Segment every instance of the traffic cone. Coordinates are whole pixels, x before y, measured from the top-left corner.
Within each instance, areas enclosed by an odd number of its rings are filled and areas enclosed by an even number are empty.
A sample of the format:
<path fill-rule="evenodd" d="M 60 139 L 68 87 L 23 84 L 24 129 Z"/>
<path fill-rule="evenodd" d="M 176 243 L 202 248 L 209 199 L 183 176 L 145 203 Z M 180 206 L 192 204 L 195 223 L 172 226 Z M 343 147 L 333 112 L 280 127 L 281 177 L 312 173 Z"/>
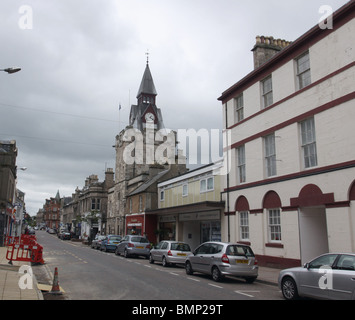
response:
<path fill-rule="evenodd" d="M 50 292 L 50 293 L 55 294 L 62 294 L 61 290 L 60 289 L 58 278 L 58 269 L 56 266 L 55 270 L 53 282 L 52 288 Z"/>

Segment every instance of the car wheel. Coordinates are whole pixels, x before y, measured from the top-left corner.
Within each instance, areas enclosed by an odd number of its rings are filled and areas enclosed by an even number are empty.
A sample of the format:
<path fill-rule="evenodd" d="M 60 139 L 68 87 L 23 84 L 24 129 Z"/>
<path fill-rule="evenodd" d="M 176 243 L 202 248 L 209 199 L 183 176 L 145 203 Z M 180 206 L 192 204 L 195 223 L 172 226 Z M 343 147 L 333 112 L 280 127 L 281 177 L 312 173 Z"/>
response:
<path fill-rule="evenodd" d="M 118 249 L 116 247 L 115 251 L 115 255 L 119 255 Z"/>
<path fill-rule="evenodd" d="M 164 267 L 168 267 L 169 265 L 169 263 L 167 261 L 165 256 L 163 256 L 162 261 L 163 268 Z"/>
<path fill-rule="evenodd" d="M 190 262 L 188 260 L 185 264 L 185 266 L 186 274 L 191 275 L 193 274 L 193 270 Z"/>
<path fill-rule="evenodd" d="M 151 254 L 149 256 L 149 262 L 150 264 L 154 264 L 154 260 Z"/>
<path fill-rule="evenodd" d="M 288 300 L 294 300 L 298 298 L 298 293 L 297 286 L 294 280 L 290 277 L 285 277 L 282 281 L 281 287 L 282 293 L 285 299 Z"/>
<path fill-rule="evenodd" d="M 212 276 L 213 280 L 217 282 L 221 281 L 221 280 L 223 277 L 221 273 L 218 268 L 219 267 L 214 266 L 212 269 Z"/>
<path fill-rule="evenodd" d="M 129 256 L 127 249 L 125 249 L 124 252 L 124 257 L 126 258 L 130 257 Z"/>

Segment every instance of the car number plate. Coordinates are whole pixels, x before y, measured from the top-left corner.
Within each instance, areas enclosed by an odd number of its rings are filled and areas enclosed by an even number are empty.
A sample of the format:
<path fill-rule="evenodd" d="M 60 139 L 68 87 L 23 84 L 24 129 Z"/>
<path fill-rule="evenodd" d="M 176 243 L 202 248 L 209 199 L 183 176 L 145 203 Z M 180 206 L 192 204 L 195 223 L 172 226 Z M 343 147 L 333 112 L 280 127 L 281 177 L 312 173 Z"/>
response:
<path fill-rule="evenodd" d="M 247 260 L 236 260 L 236 263 L 244 264 L 248 264 L 250 262 Z"/>
<path fill-rule="evenodd" d="M 184 253 L 177 253 L 178 256 L 186 256 L 186 254 Z"/>
<path fill-rule="evenodd" d="M 136 246 L 136 248 L 141 249 L 145 248 L 142 246 Z"/>

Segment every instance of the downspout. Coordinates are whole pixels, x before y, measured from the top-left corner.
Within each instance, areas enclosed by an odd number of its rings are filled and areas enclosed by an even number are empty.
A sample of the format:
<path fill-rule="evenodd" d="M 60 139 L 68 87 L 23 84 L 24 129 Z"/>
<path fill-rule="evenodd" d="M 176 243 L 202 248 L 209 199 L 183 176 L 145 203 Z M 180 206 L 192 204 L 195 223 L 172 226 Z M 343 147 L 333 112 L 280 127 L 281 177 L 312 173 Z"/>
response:
<path fill-rule="evenodd" d="M 227 106 L 227 103 L 225 103 L 225 131 L 226 139 L 227 157 L 227 199 L 227 213 L 228 235 L 228 242 L 230 242 L 230 217 L 229 196 L 229 159 L 228 155 L 229 149 L 228 135 L 227 131 L 228 125 Z"/>

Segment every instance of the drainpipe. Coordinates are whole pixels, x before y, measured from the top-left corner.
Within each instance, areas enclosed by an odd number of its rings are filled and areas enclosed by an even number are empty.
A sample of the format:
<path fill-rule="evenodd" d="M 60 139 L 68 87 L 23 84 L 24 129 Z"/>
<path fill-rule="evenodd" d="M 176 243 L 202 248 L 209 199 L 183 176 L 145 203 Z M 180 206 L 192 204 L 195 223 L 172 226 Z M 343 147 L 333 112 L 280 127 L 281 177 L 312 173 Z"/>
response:
<path fill-rule="evenodd" d="M 228 135 L 227 131 L 228 125 L 227 104 L 227 103 L 225 103 L 225 123 L 226 133 L 225 131 L 226 138 L 227 156 L 227 197 L 227 214 L 228 232 L 228 242 L 230 242 L 230 216 L 229 211 L 230 213 L 229 200 L 229 159 L 228 155 L 229 149 Z"/>

